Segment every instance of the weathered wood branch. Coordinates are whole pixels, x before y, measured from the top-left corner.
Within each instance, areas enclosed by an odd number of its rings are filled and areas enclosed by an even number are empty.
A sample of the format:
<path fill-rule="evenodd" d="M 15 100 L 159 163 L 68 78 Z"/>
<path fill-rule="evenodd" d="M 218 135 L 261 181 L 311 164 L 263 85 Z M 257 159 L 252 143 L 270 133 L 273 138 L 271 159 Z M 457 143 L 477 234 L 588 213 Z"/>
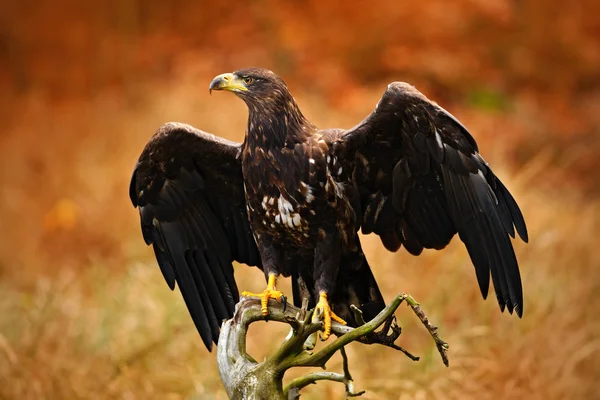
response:
<path fill-rule="evenodd" d="M 307 310 L 307 300 L 300 308 L 270 300 L 268 320 L 286 323 L 291 326 L 291 331 L 275 353 L 263 362 L 259 363 L 246 353 L 246 336 L 250 324 L 266 319 L 261 312 L 260 300 L 256 298 L 243 297 L 238 304 L 233 318 L 222 324 L 217 353 L 217 359 L 220 375 L 229 397 L 233 399 L 296 399 L 300 389 L 319 380 L 330 380 L 344 383 L 348 397 L 359 396 L 364 392 L 354 392 L 354 385 L 349 369 L 344 346 L 354 341 L 366 344 L 380 344 L 401 351 L 414 361 L 419 359 L 394 343 L 402 331 L 396 324 L 394 312 L 405 299 L 433 337 L 444 362 L 448 366 L 447 352 L 448 346 L 437 334 L 437 327 L 431 325 L 419 305 L 411 296 L 399 294 L 374 319 L 355 328 L 332 322 L 332 334 L 339 336 L 317 352 L 312 352 L 317 332 L 323 328 L 322 322 L 312 322 L 311 318 L 312 312 Z M 282 382 L 285 372 L 292 367 L 323 367 L 337 351 L 341 351 L 344 362 L 344 373 L 316 372 L 294 380 L 284 390 Z M 357 320 L 362 321 L 361 311 L 353 307 Z M 382 330 L 375 332 L 378 328 L 383 326 Z"/>
<path fill-rule="evenodd" d="M 342 374 L 331 372 L 318 372 L 310 373 L 302 377 L 296 379 L 286 386 L 284 390 L 284 394 L 288 400 L 295 400 L 300 397 L 299 392 L 301 389 L 320 380 L 327 380 L 344 383 L 346 390 L 346 397 L 358 397 L 365 393 L 365 390 L 357 392 L 354 389 L 354 383 L 348 367 L 348 358 L 344 347 L 341 347 L 340 352 L 343 358 L 343 368 L 344 374 Z"/>

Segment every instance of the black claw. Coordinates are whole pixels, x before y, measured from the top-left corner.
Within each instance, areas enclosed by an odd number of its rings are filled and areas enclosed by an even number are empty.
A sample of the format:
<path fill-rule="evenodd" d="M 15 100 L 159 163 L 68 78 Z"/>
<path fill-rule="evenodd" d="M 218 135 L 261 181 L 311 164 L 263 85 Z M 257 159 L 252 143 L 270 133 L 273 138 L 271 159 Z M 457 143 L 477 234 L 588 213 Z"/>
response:
<path fill-rule="evenodd" d="M 283 312 L 285 313 L 287 306 L 287 300 L 286 296 L 282 295 L 281 298 L 281 300 L 283 304 Z"/>

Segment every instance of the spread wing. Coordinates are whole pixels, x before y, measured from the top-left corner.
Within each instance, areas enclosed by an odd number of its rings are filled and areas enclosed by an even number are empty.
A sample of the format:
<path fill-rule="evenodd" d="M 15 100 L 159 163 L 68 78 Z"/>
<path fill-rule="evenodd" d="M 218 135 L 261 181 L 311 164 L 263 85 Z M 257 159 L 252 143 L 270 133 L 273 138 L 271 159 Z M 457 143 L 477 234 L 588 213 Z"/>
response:
<path fill-rule="evenodd" d="M 240 161 L 236 158 L 240 145 L 203 132 L 185 124 L 167 123 L 160 128 L 145 147 L 135 167 L 130 186 L 131 201 L 139 210 L 143 237 L 148 245 L 152 245 L 160 268 L 167 283 L 172 291 L 177 283 L 189 311 L 206 347 L 211 350 L 213 341 L 217 342 L 221 321 L 232 316 L 239 296 L 233 273 L 232 260 L 252 265 L 260 265 L 259 255 L 247 218 Z"/>
<path fill-rule="evenodd" d="M 377 233 L 388 250 L 397 251 L 402 244 L 411 254 L 418 255 L 424 248 L 443 249 L 457 232 L 464 243 L 474 265 L 481 293 L 486 299 L 489 287 L 490 273 L 501 310 L 505 307 L 521 316 L 523 311 L 522 285 L 517 262 L 509 235 L 515 238 L 515 229 L 524 241 L 528 240 L 527 229 L 521 212 L 515 200 L 479 154 L 476 142 L 463 125 L 449 113 L 428 99 L 413 87 L 405 83 L 396 82 L 389 85 L 375 111 L 357 126 L 341 135 L 336 144 L 340 156 L 353 171 L 353 178 L 360 194 L 363 233 Z"/>

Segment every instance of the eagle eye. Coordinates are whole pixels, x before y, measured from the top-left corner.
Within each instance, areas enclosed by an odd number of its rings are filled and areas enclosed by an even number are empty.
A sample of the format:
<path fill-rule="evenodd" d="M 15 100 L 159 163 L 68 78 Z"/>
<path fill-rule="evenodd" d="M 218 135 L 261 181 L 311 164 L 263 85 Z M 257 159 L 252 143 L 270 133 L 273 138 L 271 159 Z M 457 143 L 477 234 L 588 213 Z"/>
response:
<path fill-rule="evenodd" d="M 250 84 L 255 80 L 251 77 L 244 77 L 243 80 L 244 83 L 246 84 Z"/>

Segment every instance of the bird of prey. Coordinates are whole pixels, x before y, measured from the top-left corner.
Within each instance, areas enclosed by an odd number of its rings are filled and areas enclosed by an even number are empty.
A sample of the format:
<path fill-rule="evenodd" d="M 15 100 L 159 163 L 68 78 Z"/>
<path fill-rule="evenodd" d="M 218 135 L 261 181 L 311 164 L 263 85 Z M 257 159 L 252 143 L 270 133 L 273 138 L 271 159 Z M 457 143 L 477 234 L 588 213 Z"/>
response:
<path fill-rule="evenodd" d="M 352 129 L 319 129 L 303 115 L 284 81 L 270 70 L 251 68 L 216 76 L 208 89 L 231 91 L 246 103 L 249 113 L 244 143 L 228 141 L 181 123 L 168 123 L 160 127 L 145 147 L 135 167 L 130 186 L 131 202 L 139 209 L 143 238 L 152 247 L 165 279 L 171 289 L 177 284 L 205 346 L 210 350 L 218 338 L 221 321 L 232 317 L 239 294 L 234 277 L 233 260 L 263 269 L 268 288 L 258 295 L 262 300 L 262 313 L 268 315 L 268 299 L 284 300 L 283 294 L 275 288 L 278 276 L 292 277 L 294 304 L 299 305 L 306 296 L 324 323 L 323 340 L 330 336 L 331 320 L 357 324 L 348 306 L 355 303 L 368 321 L 386 306 L 361 247 L 358 232 L 377 234 L 387 250 L 396 251 L 402 246 L 412 255 L 419 255 L 423 249 L 444 249 L 457 232 L 472 260 L 481 293 L 486 298 L 491 277 L 500 308 L 523 315 L 523 299 L 520 273 L 511 240 L 516 231 L 525 243 L 528 239 L 526 224 L 517 203 L 480 154 L 474 138 L 455 117 L 407 83 L 391 82 L 373 112 Z"/>

